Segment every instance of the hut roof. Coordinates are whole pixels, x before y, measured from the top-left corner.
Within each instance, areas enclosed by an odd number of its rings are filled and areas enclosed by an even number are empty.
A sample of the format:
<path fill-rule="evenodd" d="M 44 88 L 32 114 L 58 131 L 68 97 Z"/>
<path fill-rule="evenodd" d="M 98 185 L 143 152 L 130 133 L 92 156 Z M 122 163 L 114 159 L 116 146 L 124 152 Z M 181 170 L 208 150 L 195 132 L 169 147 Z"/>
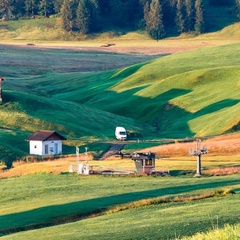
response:
<path fill-rule="evenodd" d="M 30 141 L 40 141 L 61 140 L 66 140 L 66 138 L 54 131 L 42 130 L 35 132 L 25 140 Z"/>

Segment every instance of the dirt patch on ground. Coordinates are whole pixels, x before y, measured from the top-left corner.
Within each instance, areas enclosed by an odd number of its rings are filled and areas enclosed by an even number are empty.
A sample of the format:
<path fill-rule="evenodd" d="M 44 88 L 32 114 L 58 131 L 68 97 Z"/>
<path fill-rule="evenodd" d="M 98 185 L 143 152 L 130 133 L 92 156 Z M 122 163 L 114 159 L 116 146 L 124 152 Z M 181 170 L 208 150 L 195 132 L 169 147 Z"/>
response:
<path fill-rule="evenodd" d="M 225 155 L 223 156 L 231 155 L 235 155 L 240 157 L 240 134 L 232 134 L 234 135 L 220 136 L 215 137 L 208 139 L 204 139 L 201 141 L 200 148 L 207 148 L 209 153 L 208 152 L 209 157 L 210 155 L 214 156 L 218 156 Z M 177 142 L 177 140 L 174 144 L 170 144 L 158 146 L 146 149 L 143 150 L 145 151 L 149 151 L 154 152 L 159 155 L 162 156 L 183 156 L 188 155 L 189 151 L 192 149 L 196 149 L 197 147 L 197 143 L 195 142 Z"/>
<path fill-rule="evenodd" d="M 151 40 L 147 40 L 143 42 L 134 40 L 118 41 L 111 43 L 104 43 L 87 41 L 69 42 L 54 42 L 50 43 L 46 42 L 40 43 L 28 43 L 22 42 L 18 43 L 8 42 L 0 42 L 1 45 L 8 45 L 21 47 L 28 48 L 39 48 L 46 49 L 44 48 L 65 49 L 69 49 L 83 51 L 97 51 L 117 53 L 134 53 L 151 55 L 170 54 L 184 52 L 207 47 L 214 46 L 222 45 L 232 43 L 238 41 L 236 40 L 223 39 L 219 40 L 213 39 L 206 40 L 195 38 L 186 39 L 174 38 L 157 41 Z"/>
<path fill-rule="evenodd" d="M 104 152 L 100 158 L 100 160 L 103 160 L 111 156 L 114 156 L 115 154 L 119 154 L 120 151 L 124 148 L 125 144 L 123 143 L 110 143 L 109 145 L 109 149 L 105 152 Z"/>

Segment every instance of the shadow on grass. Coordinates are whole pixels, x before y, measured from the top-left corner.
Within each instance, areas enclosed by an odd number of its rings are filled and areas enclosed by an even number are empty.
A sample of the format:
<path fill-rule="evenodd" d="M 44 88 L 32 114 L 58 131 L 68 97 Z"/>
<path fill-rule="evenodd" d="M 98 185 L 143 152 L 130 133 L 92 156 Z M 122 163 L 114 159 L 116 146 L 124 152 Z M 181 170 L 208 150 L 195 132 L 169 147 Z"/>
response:
<path fill-rule="evenodd" d="M 196 172 L 195 171 L 187 170 L 171 170 L 171 176 L 177 176 L 192 175 L 193 176 Z"/>
<path fill-rule="evenodd" d="M 48 206 L 30 210 L 24 212 L 20 212 L 6 215 L 0 217 L 0 234 L 9 234 L 22 231 L 41 228 L 80 220 L 88 217 L 92 217 L 94 213 L 95 214 L 99 214 L 103 213 L 107 209 L 113 207 L 120 204 L 124 204 L 139 200 L 165 196 L 169 196 L 177 194 L 181 194 L 197 190 L 207 190 L 207 189 L 223 187 L 231 185 L 238 185 L 240 180 L 227 180 L 225 181 L 220 181 L 205 183 L 201 183 L 193 185 L 177 186 L 166 188 L 161 188 L 147 191 L 137 192 L 130 192 L 128 193 L 85 200 L 64 204 Z"/>
<path fill-rule="evenodd" d="M 224 100 L 217 102 L 213 104 L 209 105 L 206 107 L 200 110 L 193 114 L 193 116 L 197 118 L 198 117 L 214 112 L 216 112 L 225 108 L 231 107 L 238 104 L 240 101 L 240 100 L 232 99 L 224 99 Z"/>
<path fill-rule="evenodd" d="M 162 93 L 154 98 L 146 98 L 137 96 L 137 92 L 141 89 L 142 90 L 147 87 L 145 85 L 144 87 L 131 89 L 117 94 L 114 92 L 112 99 L 123 99 L 118 103 L 114 102 L 114 108 L 106 109 L 116 114 L 120 114 L 126 117 L 129 117 L 135 119 L 141 119 L 141 121 L 146 122 L 152 125 L 159 134 L 163 137 L 171 138 L 173 137 L 177 138 L 178 137 L 180 138 L 184 136 L 193 136 L 197 133 L 192 132 L 189 127 L 187 123 L 186 119 L 191 113 L 170 103 L 171 100 L 184 95 L 188 94 L 191 90 L 180 89 L 174 88 Z"/>

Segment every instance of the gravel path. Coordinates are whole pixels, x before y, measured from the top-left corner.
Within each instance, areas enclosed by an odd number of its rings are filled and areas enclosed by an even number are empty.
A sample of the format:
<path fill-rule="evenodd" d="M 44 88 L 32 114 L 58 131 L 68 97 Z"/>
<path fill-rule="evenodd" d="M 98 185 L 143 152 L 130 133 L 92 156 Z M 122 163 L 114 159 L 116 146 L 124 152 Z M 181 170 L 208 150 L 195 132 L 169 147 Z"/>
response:
<path fill-rule="evenodd" d="M 103 160 L 110 156 L 120 153 L 118 152 L 123 149 L 126 144 L 121 142 L 119 143 L 109 143 L 109 148 L 100 158 L 100 160 Z"/>

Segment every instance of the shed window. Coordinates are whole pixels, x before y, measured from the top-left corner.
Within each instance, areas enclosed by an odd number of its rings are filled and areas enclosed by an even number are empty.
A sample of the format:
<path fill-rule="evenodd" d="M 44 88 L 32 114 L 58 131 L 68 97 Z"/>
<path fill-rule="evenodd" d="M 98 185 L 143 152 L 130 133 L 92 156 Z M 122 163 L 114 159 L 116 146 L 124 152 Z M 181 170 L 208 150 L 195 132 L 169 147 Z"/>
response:
<path fill-rule="evenodd" d="M 145 160 L 145 165 L 148 166 L 152 166 L 153 162 L 152 163 L 152 159 L 149 159 Z"/>
<path fill-rule="evenodd" d="M 50 151 L 52 155 L 54 151 L 53 148 L 53 147 L 50 147 Z"/>
<path fill-rule="evenodd" d="M 46 143 L 45 148 L 45 154 L 48 154 L 48 145 Z"/>

